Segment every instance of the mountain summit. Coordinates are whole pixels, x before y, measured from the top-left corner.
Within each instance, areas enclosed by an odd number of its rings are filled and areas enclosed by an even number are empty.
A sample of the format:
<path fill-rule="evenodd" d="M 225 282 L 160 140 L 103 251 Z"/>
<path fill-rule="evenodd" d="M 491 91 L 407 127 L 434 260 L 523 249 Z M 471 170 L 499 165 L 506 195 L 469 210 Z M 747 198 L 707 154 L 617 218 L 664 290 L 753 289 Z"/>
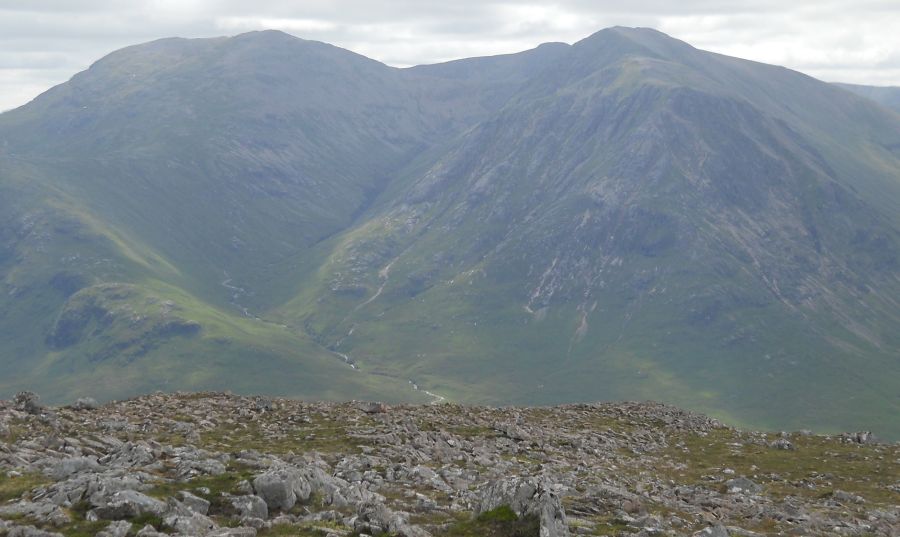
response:
<path fill-rule="evenodd" d="M 865 98 L 790 70 L 705 52 L 651 29 L 608 28 L 572 45 L 554 43 L 516 54 L 397 69 L 338 48 L 272 31 L 201 40 L 166 39 L 117 51 L 22 108 L 0 115 L 0 334 L 0 392 L 36 387 L 54 401 L 84 395 L 123 397 L 155 389 L 210 388 L 323 398 L 445 399 L 498 404 L 551 404 L 586 400 L 653 399 L 684 405 L 738 423 L 775 427 L 871 428 L 890 438 L 900 432 L 900 118 Z"/>

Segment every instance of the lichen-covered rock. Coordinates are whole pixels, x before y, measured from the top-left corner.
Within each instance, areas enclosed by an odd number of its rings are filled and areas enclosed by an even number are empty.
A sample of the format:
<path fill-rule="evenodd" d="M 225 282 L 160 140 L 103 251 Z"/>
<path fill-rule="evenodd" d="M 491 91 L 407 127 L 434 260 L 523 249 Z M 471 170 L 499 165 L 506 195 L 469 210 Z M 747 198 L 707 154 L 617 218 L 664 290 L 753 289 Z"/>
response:
<path fill-rule="evenodd" d="M 511 478 L 496 481 L 487 487 L 482 493 L 481 500 L 479 506 L 479 512 L 491 511 L 502 506 L 509 506 L 518 516 L 533 515 L 538 516 L 540 520 L 540 537 L 564 537 L 569 535 L 566 515 L 561 502 L 559 496 L 546 481 L 533 478 Z"/>
<path fill-rule="evenodd" d="M 721 525 L 716 525 L 714 526 L 710 526 L 704 529 L 693 534 L 696 537 L 730 537 L 730 533 L 726 527 Z"/>
<path fill-rule="evenodd" d="M 39 396 L 32 392 L 24 391 L 16 394 L 13 400 L 14 405 L 16 409 L 29 414 L 40 414 L 44 407 L 41 405 Z"/>
<path fill-rule="evenodd" d="M 290 467 L 283 467 L 274 469 L 257 476 L 253 481 L 253 488 L 256 493 L 267 505 L 269 510 L 289 511 L 298 501 L 307 501 L 311 493 L 311 487 L 307 479 L 298 469 Z"/>
<path fill-rule="evenodd" d="M 219 528 L 212 519 L 198 513 L 192 513 L 189 515 L 170 515 L 164 518 L 165 525 L 181 535 L 193 537 L 204 537 L 209 535 Z"/>
<path fill-rule="evenodd" d="M 120 521 L 112 521 L 104 530 L 97 534 L 97 537 L 127 537 L 132 528 L 133 524 L 128 521 L 122 520 Z"/>
<path fill-rule="evenodd" d="M 91 511 L 98 519 L 115 520 L 134 518 L 146 514 L 161 516 L 168 510 L 166 503 L 137 491 L 129 490 L 123 490 L 112 495 L 106 504 L 96 507 Z"/>
<path fill-rule="evenodd" d="M 5 537 L 65 537 L 60 533 L 47 531 L 39 529 L 33 526 L 23 526 L 11 525 L 5 530 L 6 534 L 0 533 L 0 535 L 5 535 Z"/>
<path fill-rule="evenodd" d="M 207 515 L 210 507 L 210 502 L 191 493 L 186 491 L 180 491 L 178 494 L 178 498 L 185 507 L 191 511 L 203 515 Z"/>
<path fill-rule="evenodd" d="M 264 520 L 268 518 L 268 505 L 260 496 L 252 495 L 238 496 L 230 498 L 231 503 L 234 508 L 242 519 L 247 518 L 256 518 Z"/>
<path fill-rule="evenodd" d="M 13 518 L 22 518 L 29 521 L 39 523 L 43 526 L 61 527 L 71 523 L 71 517 L 67 511 L 45 499 L 41 498 L 34 501 L 23 500 L 13 503 L 0 506 L 0 518 L 6 517 Z"/>
<path fill-rule="evenodd" d="M 86 410 L 94 410 L 98 408 L 99 404 L 94 398 L 88 397 L 83 397 L 78 399 L 71 405 L 74 410 L 88 411 Z"/>

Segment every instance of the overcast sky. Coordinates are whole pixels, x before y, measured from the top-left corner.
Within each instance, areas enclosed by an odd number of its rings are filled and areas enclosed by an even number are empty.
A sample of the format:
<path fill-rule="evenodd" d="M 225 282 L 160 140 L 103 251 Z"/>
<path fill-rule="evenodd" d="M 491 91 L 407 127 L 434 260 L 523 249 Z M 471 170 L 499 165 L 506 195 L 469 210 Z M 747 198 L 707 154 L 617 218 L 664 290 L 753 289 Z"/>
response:
<path fill-rule="evenodd" d="M 600 29 L 615 25 L 653 27 L 704 49 L 793 68 L 825 80 L 880 85 L 900 85 L 900 0 L 628 0 L 491 1 L 487 0 L 207 0 L 0 0 L 0 111 L 19 106 L 55 84 L 61 83 L 105 54 L 128 45 L 170 36 L 199 37 L 230 35 L 252 30 L 275 28 L 305 38 L 329 42 L 392 65 L 405 66 L 466 57 L 521 51 L 549 41 L 574 42 Z"/>

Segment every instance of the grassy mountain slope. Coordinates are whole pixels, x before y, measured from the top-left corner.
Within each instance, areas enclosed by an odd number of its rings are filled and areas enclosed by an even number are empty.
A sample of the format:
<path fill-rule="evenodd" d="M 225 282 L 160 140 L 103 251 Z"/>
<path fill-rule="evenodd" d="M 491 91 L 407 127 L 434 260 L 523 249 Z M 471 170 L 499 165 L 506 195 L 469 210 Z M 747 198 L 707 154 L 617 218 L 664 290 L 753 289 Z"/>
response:
<path fill-rule="evenodd" d="M 158 387 L 182 388 L 229 386 L 243 390 L 330 397 L 358 396 L 407 398 L 405 382 L 398 388 L 385 379 L 363 378 L 303 336 L 253 319 L 244 306 L 257 298 L 246 289 L 263 291 L 269 265 L 346 226 L 382 180 L 382 171 L 434 129 L 398 124 L 412 117 L 383 106 L 375 91 L 399 103 L 388 68 L 345 51 L 275 33 L 263 33 L 226 40 L 165 40 L 117 52 L 21 109 L 3 115 L 0 122 L 3 211 L 4 315 L 3 392 L 29 385 L 46 386 L 52 400 L 82 393 L 119 397 Z M 344 88 L 340 76 L 370 72 L 370 84 L 351 92 L 329 91 L 320 84 Z M 77 336 L 53 340 L 58 323 L 67 316 L 85 325 Z M 319 93 L 299 100 L 293 93 L 317 80 Z M 126 293 L 114 292 L 105 285 L 125 285 Z M 370 129 L 357 128 L 371 114 Z"/>
<path fill-rule="evenodd" d="M 896 112 L 900 112 L 900 87 L 882 86 L 871 86 L 851 84 L 837 83 L 835 85 L 841 88 L 870 99 Z"/>
<path fill-rule="evenodd" d="M 739 421 L 774 426 L 846 427 L 859 422 L 896 434 L 898 361 L 898 204 L 900 164 L 891 149 L 900 139 L 900 125 L 867 103 L 798 73 L 704 53 L 652 31 L 608 30 L 577 44 L 538 74 L 504 108 L 449 145 L 433 167 L 411 170 L 375 215 L 331 242 L 329 256 L 319 272 L 319 293 L 307 291 L 281 309 L 286 323 L 299 318 L 306 330 L 374 369 L 405 372 L 440 394 L 477 402 L 555 402 L 597 398 L 662 398 Z M 807 104 L 829 103 L 836 112 L 825 123 Z"/>
<path fill-rule="evenodd" d="M 21 109 L 0 115 L 0 275 L 4 279 L 0 392 L 37 385 L 61 398 L 86 392 L 114 397 L 154 389 L 225 387 L 315 397 L 418 398 L 406 379 L 444 397 L 486 403 L 551 403 L 604 399 L 658 398 L 743 423 L 767 427 L 870 428 L 900 438 L 900 119 L 868 100 L 786 69 L 706 53 L 652 30 L 614 28 L 572 45 L 548 44 L 528 52 L 400 70 L 327 45 L 269 31 L 213 40 L 164 40 L 119 51 Z"/>

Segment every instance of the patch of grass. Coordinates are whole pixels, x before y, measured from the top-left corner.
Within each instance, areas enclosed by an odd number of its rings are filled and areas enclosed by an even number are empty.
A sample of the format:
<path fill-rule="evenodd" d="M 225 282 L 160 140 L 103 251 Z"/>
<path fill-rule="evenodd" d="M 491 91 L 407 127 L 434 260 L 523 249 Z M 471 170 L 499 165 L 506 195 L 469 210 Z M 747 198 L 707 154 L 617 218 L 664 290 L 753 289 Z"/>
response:
<path fill-rule="evenodd" d="M 4 503 L 8 501 L 20 498 L 24 494 L 51 481 L 45 476 L 38 473 L 30 473 L 17 477 L 10 477 L 5 473 L 0 473 L 0 503 Z"/>
<path fill-rule="evenodd" d="M 84 520 L 80 520 L 71 524 L 52 531 L 57 531 L 68 537 L 92 537 L 107 527 L 109 523 L 108 521 L 89 522 Z"/>
<path fill-rule="evenodd" d="M 475 517 L 468 520 L 461 520 L 452 525 L 444 531 L 436 534 L 441 537 L 537 537 L 539 533 L 539 519 L 535 516 L 518 517 L 508 506 L 501 506 L 496 509 L 482 513 Z"/>
<path fill-rule="evenodd" d="M 150 496 L 165 500 L 167 498 L 176 496 L 179 491 L 187 491 L 210 502 L 209 515 L 215 518 L 221 518 L 220 522 L 228 522 L 228 518 L 233 514 L 233 507 L 230 502 L 225 501 L 222 494 L 226 493 L 238 495 L 237 486 L 243 481 L 252 479 L 254 475 L 254 470 L 247 466 L 239 464 L 231 464 L 225 474 L 200 476 L 187 481 L 160 482 L 146 493 Z M 208 493 L 200 489 L 208 489 Z"/>
<path fill-rule="evenodd" d="M 617 536 L 628 530 L 628 524 L 624 521 L 613 515 L 608 515 L 591 519 L 594 523 L 594 531 L 593 535 L 604 536 Z"/>
<path fill-rule="evenodd" d="M 300 527 L 289 524 L 277 524 L 269 528 L 262 528 L 257 534 L 258 537 L 324 537 L 328 534 L 323 530 L 314 528 Z"/>
<path fill-rule="evenodd" d="M 360 453 L 359 445 L 364 441 L 348 436 L 346 425 L 328 417 L 317 417 L 309 423 L 298 423 L 284 437 L 276 438 L 265 434 L 259 423 L 251 422 L 245 424 L 247 428 L 236 428 L 232 426 L 222 426 L 202 434 L 202 444 L 219 449 L 252 449 L 275 454 L 300 453 L 315 451 L 326 453 Z M 278 414 L 269 414 L 265 419 L 278 419 Z"/>
<path fill-rule="evenodd" d="M 900 494 L 891 490 L 889 486 L 900 481 L 900 466 L 896 462 L 900 457 L 900 448 L 896 445 L 862 445 L 842 442 L 835 438 L 816 436 L 791 435 L 790 439 L 796 450 L 782 450 L 770 448 L 767 443 L 775 439 L 775 435 L 767 435 L 764 446 L 749 441 L 738 432 L 725 429 L 713 431 L 705 436 L 690 434 L 670 439 L 670 445 L 664 455 L 671 463 L 668 469 L 658 470 L 678 483 L 691 484 L 711 484 L 704 479 L 704 475 L 719 475 L 724 468 L 731 468 L 737 476 L 744 475 L 763 485 L 765 494 L 778 498 L 794 495 L 810 498 L 823 498 L 838 489 L 861 496 L 869 503 L 889 507 L 900 505 Z"/>

